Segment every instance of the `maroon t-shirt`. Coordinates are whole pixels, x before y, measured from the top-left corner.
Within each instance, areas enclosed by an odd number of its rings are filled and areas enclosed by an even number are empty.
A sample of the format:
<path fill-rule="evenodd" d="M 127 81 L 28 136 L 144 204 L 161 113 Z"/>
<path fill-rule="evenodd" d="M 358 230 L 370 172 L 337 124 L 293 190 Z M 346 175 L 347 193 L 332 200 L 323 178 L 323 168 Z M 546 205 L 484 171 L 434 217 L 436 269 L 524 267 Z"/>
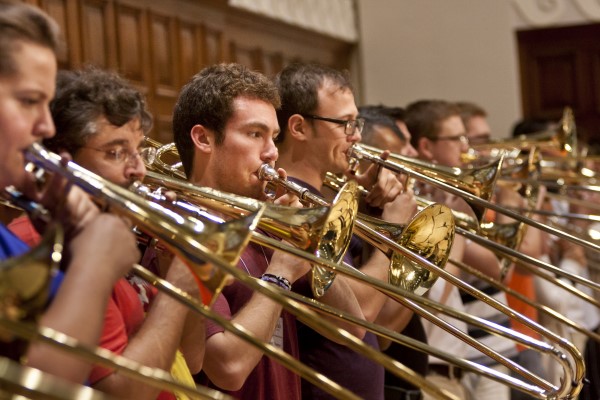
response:
<path fill-rule="evenodd" d="M 384 399 L 384 368 L 380 365 L 344 346 L 329 340 L 302 323 L 297 321 L 298 329 L 298 341 L 300 349 L 300 357 L 301 361 L 317 371 L 323 374 L 364 399 L 380 400 Z M 302 379 L 302 398 L 307 400 L 334 399 L 334 397 L 306 381 Z M 344 257 L 344 261 L 352 266 L 354 257 L 362 254 L 362 241 L 353 235 L 349 249 Z M 306 278 L 294 283 L 294 290 L 308 297 L 312 294 Z M 367 344 L 379 350 L 379 346 L 375 335 L 368 331 L 363 340 Z M 315 188 L 295 178 L 288 178 L 300 184 L 315 193 L 320 194 Z"/>
<path fill-rule="evenodd" d="M 300 400 L 300 377 L 264 355 L 249 376 L 241 389 L 234 392 L 224 391 L 236 398 L 252 400 L 266 400 L 281 399 Z M 213 310 L 230 319 L 247 303 L 254 292 L 238 281 L 234 283 L 224 288 L 223 293 L 216 299 Z M 252 243 L 246 247 L 238 265 L 240 269 L 254 277 L 260 277 L 265 271 L 272 254 L 271 250 Z M 283 350 L 298 360 L 299 354 L 297 340 L 296 321 L 295 316 L 283 310 L 280 321 L 282 326 L 276 329 L 276 339 L 271 341 L 281 343 Z M 212 335 L 225 331 L 222 327 L 207 319 L 206 324 L 206 336 L 208 340 Z M 201 373 L 195 377 L 198 382 L 222 391 L 219 387 L 211 383 L 205 374 Z"/>

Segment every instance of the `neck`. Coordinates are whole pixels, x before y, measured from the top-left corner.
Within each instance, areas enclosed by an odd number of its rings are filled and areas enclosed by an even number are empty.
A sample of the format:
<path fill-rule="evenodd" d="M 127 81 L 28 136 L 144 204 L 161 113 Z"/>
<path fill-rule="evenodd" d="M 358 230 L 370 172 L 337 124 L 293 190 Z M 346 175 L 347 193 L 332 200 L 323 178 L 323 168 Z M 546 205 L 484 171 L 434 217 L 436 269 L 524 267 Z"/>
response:
<path fill-rule="evenodd" d="M 276 166 L 285 170 L 288 176 L 297 178 L 309 184 L 321 192 L 323 185 L 323 181 L 325 177 L 325 172 L 321 172 L 318 168 L 311 163 L 305 155 L 305 151 L 298 146 L 289 146 L 286 141 L 279 146 L 279 157 Z"/>

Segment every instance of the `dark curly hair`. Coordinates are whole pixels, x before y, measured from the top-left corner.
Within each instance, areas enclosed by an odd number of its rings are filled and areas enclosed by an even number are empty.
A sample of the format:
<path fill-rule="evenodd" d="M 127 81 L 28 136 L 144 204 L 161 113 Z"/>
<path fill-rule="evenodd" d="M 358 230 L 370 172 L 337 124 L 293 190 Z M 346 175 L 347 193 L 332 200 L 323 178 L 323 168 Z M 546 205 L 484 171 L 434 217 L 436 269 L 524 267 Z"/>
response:
<path fill-rule="evenodd" d="M 50 106 L 51 111 L 56 127 L 57 134 L 52 138 L 45 140 L 44 144 L 53 151 L 65 150 L 74 155 L 85 144 L 91 136 L 97 133 L 97 123 L 102 117 L 115 126 L 120 127 L 135 119 L 139 119 L 143 132 L 148 133 L 152 127 L 153 120 L 151 115 L 146 108 L 146 103 L 141 93 L 130 85 L 125 79 L 115 73 L 92 67 L 88 67 L 82 70 L 74 71 L 60 71 L 57 78 L 57 88 L 56 95 Z"/>
<path fill-rule="evenodd" d="M 280 99 L 276 87 L 267 77 L 240 64 L 229 63 L 231 64 L 219 64 L 207 67 L 194 76 L 191 81 L 184 86 L 174 107 L 173 120 L 173 129 L 175 142 L 186 173 L 189 177 L 193 167 L 194 147 L 191 138 L 190 133 L 194 125 L 202 125 L 215 133 L 217 146 L 224 142 L 224 128 L 233 113 L 233 101 L 239 97 L 244 97 L 262 100 L 273 105 L 276 109 L 280 107 Z"/>

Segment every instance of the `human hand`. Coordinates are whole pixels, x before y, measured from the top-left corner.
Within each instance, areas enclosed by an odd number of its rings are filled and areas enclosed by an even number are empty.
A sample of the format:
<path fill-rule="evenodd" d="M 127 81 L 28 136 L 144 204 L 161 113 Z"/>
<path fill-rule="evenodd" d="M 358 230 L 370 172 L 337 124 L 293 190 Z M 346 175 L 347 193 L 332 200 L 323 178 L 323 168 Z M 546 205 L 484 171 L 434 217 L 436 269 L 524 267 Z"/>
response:
<path fill-rule="evenodd" d="M 200 298 L 200 291 L 198 286 L 197 279 L 186 264 L 177 257 L 173 257 L 168 269 L 165 279 L 178 288 L 195 298 Z"/>
<path fill-rule="evenodd" d="M 23 190 L 24 195 L 44 206 L 52 215 L 54 219 L 59 221 L 65 230 L 67 236 L 74 236 L 92 219 L 100 213 L 100 211 L 87 194 L 81 189 L 73 186 L 69 180 L 59 174 L 48 174 L 48 178 L 42 187 L 34 175 L 31 172 L 27 177 Z M 72 159 L 68 153 L 61 153 L 61 164 L 65 165 Z M 41 233 L 45 228 L 41 221 L 33 221 L 36 227 Z"/>
<path fill-rule="evenodd" d="M 292 193 L 288 192 L 284 188 L 277 184 L 277 188 L 274 197 L 272 201 L 274 204 L 295 207 L 302 208 L 303 206 L 298 196 Z M 277 171 L 281 179 L 287 180 L 287 175 L 286 171 L 282 168 L 278 168 Z"/>
<path fill-rule="evenodd" d="M 387 203 L 394 200 L 404 189 L 402 184 L 396 174 L 381 166 L 372 163 L 364 173 L 354 175 L 347 171 L 346 176 L 355 179 L 357 183 L 368 190 L 368 194 L 365 198 L 366 203 L 373 207 L 382 207 Z M 384 160 L 389 157 L 390 152 L 386 150 L 379 156 Z"/>
<path fill-rule="evenodd" d="M 417 212 L 418 207 L 412 190 L 408 190 L 398 195 L 393 201 L 392 201 L 385 204 L 383 210 L 382 219 L 388 222 L 403 224 L 408 223 Z"/>
<path fill-rule="evenodd" d="M 99 279 L 103 277 L 113 282 L 125 275 L 131 268 L 133 264 L 139 262 L 140 256 L 135 237 L 127 223 L 121 217 L 105 213 L 101 213 L 88 221 L 71 240 L 68 244 L 70 259 L 69 268 L 84 269 L 88 272 L 97 274 Z"/>

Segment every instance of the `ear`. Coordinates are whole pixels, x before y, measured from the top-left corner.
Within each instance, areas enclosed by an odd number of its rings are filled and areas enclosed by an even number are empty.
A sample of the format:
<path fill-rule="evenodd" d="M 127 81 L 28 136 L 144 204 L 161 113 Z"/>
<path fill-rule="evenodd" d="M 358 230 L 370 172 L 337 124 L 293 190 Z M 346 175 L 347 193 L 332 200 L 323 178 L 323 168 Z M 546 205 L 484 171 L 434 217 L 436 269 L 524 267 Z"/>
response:
<path fill-rule="evenodd" d="M 214 135 L 211 131 L 207 129 L 202 125 L 194 125 L 190 133 L 191 138 L 194 145 L 198 150 L 204 153 L 209 153 L 211 152 L 215 142 Z"/>
<path fill-rule="evenodd" d="M 305 125 L 309 122 L 305 118 L 298 114 L 293 114 L 288 120 L 288 125 L 287 123 L 288 131 L 286 135 L 292 137 L 296 140 L 301 141 L 306 141 L 306 130 L 307 126 Z"/>
<path fill-rule="evenodd" d="M 418 153 L 422 155 L 425 158 L 429 160 L 433 159 L 432 148 L 433 142 L 429 139 L 425 137 L 420 137 L 417 144 L 417 149 Z"/>

